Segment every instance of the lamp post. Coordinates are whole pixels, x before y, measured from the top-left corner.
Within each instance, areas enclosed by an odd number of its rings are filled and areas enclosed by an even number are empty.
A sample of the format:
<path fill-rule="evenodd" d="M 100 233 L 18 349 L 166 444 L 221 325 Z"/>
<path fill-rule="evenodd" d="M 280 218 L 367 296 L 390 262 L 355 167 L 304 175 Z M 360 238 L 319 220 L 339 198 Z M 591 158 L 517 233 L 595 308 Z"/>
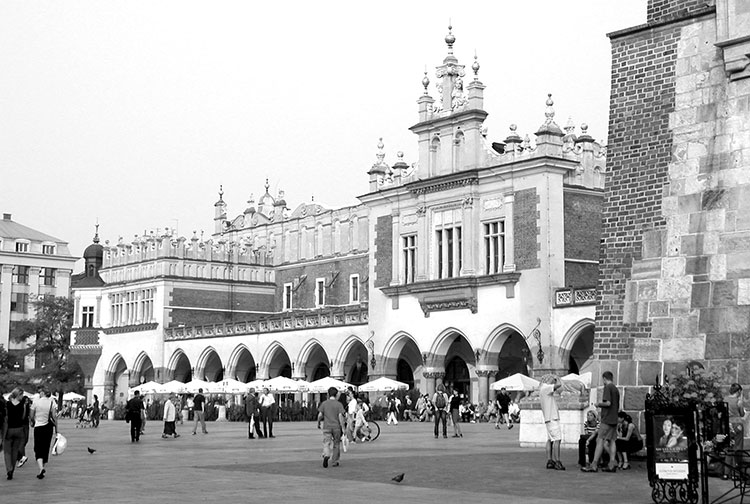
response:
<path fill-rule="evenodd" d="M 13 368 L 15 372 L 19 372 L 20 366 L 19 362 L 17 360 L 13 366 Z"/>

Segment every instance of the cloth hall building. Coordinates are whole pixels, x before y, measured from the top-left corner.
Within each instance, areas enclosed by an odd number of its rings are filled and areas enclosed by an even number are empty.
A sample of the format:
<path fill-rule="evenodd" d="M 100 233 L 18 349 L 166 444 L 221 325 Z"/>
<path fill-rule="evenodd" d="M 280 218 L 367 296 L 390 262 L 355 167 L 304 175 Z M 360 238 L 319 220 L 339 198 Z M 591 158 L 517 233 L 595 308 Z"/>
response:
<path fill-rule="evenodd" d="M 492 143 L 483 124 L 487 116 L 477 58 L 468 70 L 453 53 L 455 35 L 446 35 L 447 54 L 436 70 L 434 87 L 425 72 L 424 93 L 417 99 L 417 123 L 410 128 L 417 140 L 418 158 L 408 163 L 400 152 L 389 165 L 382 139 L 369 171 L 369 191 L 356 206 L 332 209 L 312 202 L 289 208 L 282 191 L 274 198 L 266 189 L 257 201 L 251 196 L 242 214 L 230 215 L 221 191 L 214 207 L 214 234 L 207 240 L 156 233 L 102 246 L 97 238 L 85 253 L 86 273 L 73 287 L 76 306 L 73 352 L 85 373 L 87 389 L 111 402 L 125 401 L 128 387 L 144 381 L 236 378 L 241 381 L 279 376 L 312 380 L 329 375 L 359 384 L 378 376 L 394 377 L 428 393 L 441 381 L 469 394 L 473 402 L 488 401 L 490 382 L 511 374 L 579 371 L 593 356 L 593 327 L 606 152 L 588 133 L 586 125 L 560 127 L 556 122 L 552 96 L 539 99 L 539 128 L 533 140 L 511 124 L 506 138 Z"/>

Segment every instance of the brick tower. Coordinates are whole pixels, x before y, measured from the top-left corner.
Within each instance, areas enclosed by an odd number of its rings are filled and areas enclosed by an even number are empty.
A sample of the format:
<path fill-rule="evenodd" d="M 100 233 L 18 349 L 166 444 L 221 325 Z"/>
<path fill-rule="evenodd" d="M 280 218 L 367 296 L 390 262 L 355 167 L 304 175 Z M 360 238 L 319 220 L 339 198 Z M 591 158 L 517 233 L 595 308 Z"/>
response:
<path fill-rule="evenodd" d="M 725 383 L 750 383 L 750 164 L 750 40 L 750 3 L 745 0 L 648 0 L 647 24 L 609 34 L 612 45 L 612 64 L 608 154 L 597 301 L 594 376 L 611 369 L 623 391 L 623 409 L 642 410 L 644 395 L 659 376 L 683 369 L 689 361 L 697 361 L 722 375 Z"/>

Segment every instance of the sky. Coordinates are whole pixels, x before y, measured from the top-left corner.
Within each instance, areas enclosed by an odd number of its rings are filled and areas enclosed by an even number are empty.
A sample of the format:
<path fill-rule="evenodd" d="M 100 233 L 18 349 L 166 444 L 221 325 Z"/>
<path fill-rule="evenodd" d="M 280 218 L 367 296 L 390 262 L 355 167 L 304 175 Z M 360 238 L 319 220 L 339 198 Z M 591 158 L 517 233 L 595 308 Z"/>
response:
<path fill-rule="evenodd" d="M 417 161 L 416 136 L 407 129 L 417 122 L 417 100 L 424 90 L 421 82 L 427 67 L 432 97 L 437 96 L 435 70 L 448 52 L 444 40 L 450 21 L 456 40 L 453 51 L 469 75 L 475 52 L 480 64 L 479 79 L 485 84 L 488 136 L 494 142 L 506 138 L 509 124 L 516 123 L 520 134 L 532 134 L 544 121 L 546 93 L 552 93 L 558 125 L 588 123 L 591 136 L 606 143 L 611 57 L 608 33 L 646 22 L 646 0 L 410 1 L 297 1 L 275 2 L 222 1 L 1 0 L 0 13 L 0 212 L 13 214 L 13 220 L 68 242 L 73 255 L 80 256 L 92 239 L 97 221 L 102 241 L 133 240 L 134 235 L 168 227 L 185 236 L 213 232 L 214 205 L 222 184 L 230 218 L 242 213 L 251 194 L 262 196 L 266 177 L 274 197 L 281 188 L 290 209 L 311 199 L 330 207 L 354 205 L 368 189 L 368 171 L 376 159 L 378 139 L 383 138 L 387 163 L 394 164 L 399 150 L 408 164 Z"/>

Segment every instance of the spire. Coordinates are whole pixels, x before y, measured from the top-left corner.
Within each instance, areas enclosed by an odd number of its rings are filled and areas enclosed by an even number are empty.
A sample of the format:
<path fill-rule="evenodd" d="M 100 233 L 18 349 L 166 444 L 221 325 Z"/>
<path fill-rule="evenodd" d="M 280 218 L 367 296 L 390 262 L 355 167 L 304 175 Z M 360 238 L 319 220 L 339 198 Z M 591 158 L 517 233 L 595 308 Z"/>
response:
<path fill-rule="evenodd" d="M 430 82 L 430 80 L 428 76 L 428 72 L 426 68 L 425 67 L 424 76 L 422 80 L 422 84 L 425 90 L 423 95 L 428 95 L 428 89 Z"/>
<path fill-rule="evenodd" d="M 388 166 L 384 161 L 385 156 L 383 139 L 381 136 L 377 145 L 378 151 L 376 154 L 376 158 L 377 160 L 368 173 L 373 174 L 386 174 Z"/>
<path fill-rule="evenodd" d="M 478 61 L 476 50 L 475 49 L 474 62 L 472 65 L 472 69 L 474 73 L 474 81 L 478 81 L 478 72 L 480 68 Z"/>
<path fill-rule="evenodd" d="M 223 189 L 223 185 L 220 185 L 219 193 L 219 198 L 217 202 L 216 201 L 215 206 L 225 206 L 225 203 L 223 199 L 223 193 L 224 195 Z"/>
<path fill-rule="evenodd" d="M 553 106 L 555 102 L 551 99 L 552 95 L 553 94 L 549 93 L 546 102 L 545 121 L 542 125 L 537 132 L 537 135 L 548 133 L 563 136 L 563 133 L 559 126 L 554 121 L 555 112 Z"/>
<path fill-rule="evenodd" d="M 98 221 L 95 226 L 95 235 L 93 239 L 93 243 L 97 244 L 100 243 L 100 239 L 98 233 L 99 225 Z"/>
<path fill-rule="evenodd" d="M 266 194 L 270 194 L 269 191 L 269 187 L 270 187 L 268 178 L 266 178 L 265 183 L 265 188 Z"/>
<path fill-rule="evenodd" d="M 456 38 L 452 33 L 452 25 L 450 19 L 449 21 L 448 29 L 449 31 L 448 33 L 445 37 L 445 41 L 448 47 L 448 53 L 449 55 L 453 55 L 453 45 L 455 42 Z"/>

